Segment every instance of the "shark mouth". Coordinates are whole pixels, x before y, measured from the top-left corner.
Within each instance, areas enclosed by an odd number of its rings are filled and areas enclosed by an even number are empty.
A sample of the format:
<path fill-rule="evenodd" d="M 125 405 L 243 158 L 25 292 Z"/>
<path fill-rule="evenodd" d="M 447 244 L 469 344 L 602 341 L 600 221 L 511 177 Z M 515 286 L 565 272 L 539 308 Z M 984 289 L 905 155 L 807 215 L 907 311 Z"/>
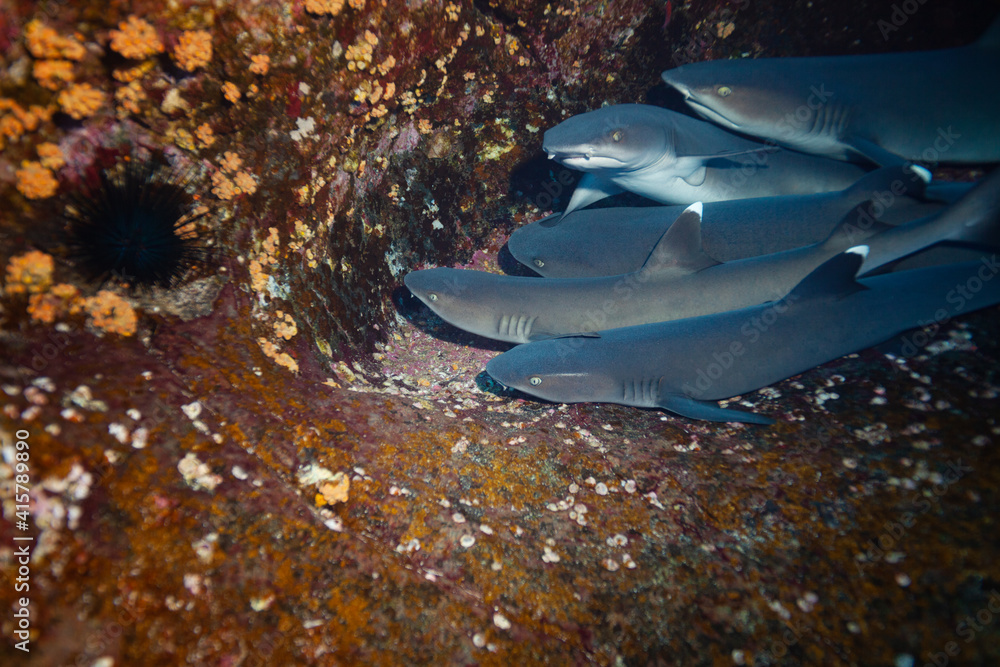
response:
<path fill-rule="evenodd" d="M 551 150 L 546 150 L 549 159 L 558 161 L 558 162 L 567 166 L 577 167 L 592 166 L 596 168 L 613 168 L 623 166 L 627 163 L 611 156 L 596 153 L 594 149 L 589 149 L 584 152 L 577 151 L 573 152 L 567 152 Z"/>
<path fill-rule="evenodd" d="M 701 103 L 691 95 L 690 91 L 686 91 L 684 96 L 686 104 L 702 117 L 721 126 L 738 131 L 741 130 L 740 125 L 734 122 L 714 109 Z"/>

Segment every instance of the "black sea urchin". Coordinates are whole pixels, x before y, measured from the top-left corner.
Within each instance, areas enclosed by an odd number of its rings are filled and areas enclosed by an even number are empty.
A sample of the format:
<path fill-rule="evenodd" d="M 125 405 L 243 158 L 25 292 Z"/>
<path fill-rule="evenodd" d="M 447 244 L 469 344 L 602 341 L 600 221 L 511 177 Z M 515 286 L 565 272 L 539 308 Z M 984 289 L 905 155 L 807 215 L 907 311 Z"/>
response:
<path fill-rule="evenodd" d="M 175 284 L 191 266 L 203 260 L 206 252 L 193 232 L 193 223 L 206 214 L 195 207 L 193 199 L 185 190 L 191 178 L 151 160 L 126 159 L 117 167 L 100 172 L 97 183 L 78 192 L 66 209 L 71 246 L 79 268 L 91 278 L 103 280 L 115 278 L 136 287 L 169 287 Z"/>

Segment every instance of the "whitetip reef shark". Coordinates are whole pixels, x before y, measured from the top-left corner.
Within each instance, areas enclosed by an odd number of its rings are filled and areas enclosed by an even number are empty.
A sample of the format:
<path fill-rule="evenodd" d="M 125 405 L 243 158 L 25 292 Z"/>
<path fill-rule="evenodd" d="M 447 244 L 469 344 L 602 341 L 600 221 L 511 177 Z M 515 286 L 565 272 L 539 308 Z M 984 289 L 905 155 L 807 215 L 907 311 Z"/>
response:
<path fill-rule="evenodd" d="M 933 199 L 936 184 L 927 185 L 927 202 L 924 195 L 925 177 L 902 167 L 886 167 L 864 175 L 858 182 L 841 191 L 804 195 L 792 195 L 705 203 L 701 230 L 705 253 L 715 259 L 724 262 L 783 251 L 823 241 L 852 208 L 868 200 L 873 202 L 868 214 L 889 225 L 897 225 L 936 213 L 946 205 Z M 618 275 L 634 272 L 642 266 L 659 239 L 683 210 L 684 206 L 625 207 L 578 210 L 566 216 L 554 214 L 514 230 L 508 242 L 508 249 L 517 260 L 545 277 L 569 278 Z M 970 184 L 948 184 L 967 190 Z M 948 197 L 953 196 L 954 187 L 948 187 Z"/>
<path fill-rule="evenodd" d="M 544 133 L 543 148 L 550 158 L 569 168 L 586 172 L 574 191 L 564 214 L 626 190 L 665 204 L 685 204 L 792 194 L 808 194 L 844 189 L 859 179 L 867 171 L 860 166 L 787 150 L 742 138 L 706 122 L 661 107 L 621 103 L 570 117 Z"/>
<path fill-rule="evenodd" d="M 855 275 L 864 262 L 867 248 L 860 246 L 839 254 L 814 270 L 780 301 L 700 317 L 604 331 L 597 337 L 563 337 L 520 345 L 488 361 L 485 371 L 501 384 L 555 403 L 600 402 L 666 410 L 691 419 L 766 424 L 774 422 L 768 416 L 720 407 L 715 401 L 746 394 L 850 353 L 876 345 L 910 329 L 939 324 L 955 316 L 1000 302 L 1000 266 L 995 255 L 976 261 L 888 274 L 857 281 Z"/>
<path fill-rule="evenodd" d="M 773 254 L 720 263 L 704 252 L 701 240 L 702 203 L 691 204 L 666 231 L 640 270 L 626 275 L 585 278 L 531 278 L 449 268 L 421 270 L 407 274 L 404 281 L 409 290 L 444 320 L 464 330 L 493 339 L 521 343 L 570 334 L 586 334 L 616 328 L 706 315 L 751 306 L 782 297 L 822 262 L 850 247 L 865 242 L 871 249 L 862 271 L 867 272 L 944 240 L 967 240 L 975 243 L 995 232 L 1000 214 L 1000 170 L 996 170 L 952 206 L 938 214 L 891 228 L 879 223 L 858 223 L 865 203 L 850 212 L 827 239 L 819 243 Z"/>
<path fill-rule="evenodd" d="M 1000 86 L 995 85 L 1000 67 L 1000 18 L 977 42 L 965 47 L 928 51 L 865 55 L 718 60 L 688 64 L 662 72 L 663 80 L 683 95 L 689 107 L 704 118 L 730 130 L 769 140 L 799 151 L 844 160 L 868 160 L 880 165 L 901 164 L 906 161 L 977 163 L 1000 161 Z"/>

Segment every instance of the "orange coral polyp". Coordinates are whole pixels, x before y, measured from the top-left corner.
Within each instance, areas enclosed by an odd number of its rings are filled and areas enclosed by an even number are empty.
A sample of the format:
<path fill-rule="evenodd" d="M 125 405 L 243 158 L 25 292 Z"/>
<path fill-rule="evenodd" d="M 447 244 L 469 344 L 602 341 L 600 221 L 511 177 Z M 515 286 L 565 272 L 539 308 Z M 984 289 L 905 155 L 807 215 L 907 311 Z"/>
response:
<path fill-rule="evenodd" d="M 37 60 L 33 67 L 33 76 L 40 85 L 50 90 L 57 90 L 74 80 L 74 75 L 72 63 L 67 60 L 55 59 Z"/>
<path fill-rule="evenodd" d="M 79 120 L 91 116 L 105 103 L 106 95 L 102 91 L 95 89 L 88 83 L 73 84 L 59 94 L 58 101 L 62 110 L 74 119 Z"/>
<path fill-rule="evenodd" d="M 100 290 L 97 295 L 83 300 L 83 307 L 91 318 L 87 322 L 98 329 L 124 336 L 129 336 L 135 333 L 137 326 L 137 317 L 134 309 L 126 300 L 109 290 Z"/>
<path fill-rule="evenodd" d="M 64 59 L 77 61 L 82 60 L 86 52 L 83 46 L 77 39 L 60 35 L 53 29 L 46 26 L 37 19 L 28 23 L 25 29 L 25 39 L 28 50 L 36 58 Z"/>
<path fill-rule="evenodd" d="M 190 72 L 200 67 L 204 67 L 211 61 L 213 53 L 212 37 L 208 31 L 200 30 L 185 31 L 179 39 L 173 55 L 174 59 L 180 68 Z"/>
<path fill-rule="evenodd" d="M 125 21 L 120 23 L 118 30 L 112 30 L 110 48 L 114 51 L 129 59 L 142 59 L 164 51 L 164 47 L 155 29 L 145 20 L 132 15 Z"/>
<path fill-rule="evenodd" d="M 21 194 L 30 199 L 42 199 L 50 197 L 55 194 L 58 188 L 58 183 L 51 171 L 36 161 L 22 161 L 22 167 L 15 172 L 16 182 L 16 187 Z"/>
<path fill-rule="evenodd" d="M 6 268 L 6 293 L 11 294 L 32 294 L 44 292 L 51 285 L 54 262 L 52 256 L 42 252 L 35 250 L 11 258 Z"/>

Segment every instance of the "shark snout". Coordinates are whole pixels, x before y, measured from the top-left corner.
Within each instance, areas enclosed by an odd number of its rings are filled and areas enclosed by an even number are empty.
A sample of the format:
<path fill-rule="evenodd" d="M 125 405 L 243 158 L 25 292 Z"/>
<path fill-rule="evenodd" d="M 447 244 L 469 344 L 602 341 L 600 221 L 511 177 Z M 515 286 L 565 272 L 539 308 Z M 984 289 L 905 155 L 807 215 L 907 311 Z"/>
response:
<path fill-rule="evenodd" d="M 693 94 L 691 86 L 684 82 L 683 77 L 680 71 L 680 67 L 662 72 L 661 77 L 666 84 L 672 87 L 682 94 L 686 101 L 691 98 Z"/>

